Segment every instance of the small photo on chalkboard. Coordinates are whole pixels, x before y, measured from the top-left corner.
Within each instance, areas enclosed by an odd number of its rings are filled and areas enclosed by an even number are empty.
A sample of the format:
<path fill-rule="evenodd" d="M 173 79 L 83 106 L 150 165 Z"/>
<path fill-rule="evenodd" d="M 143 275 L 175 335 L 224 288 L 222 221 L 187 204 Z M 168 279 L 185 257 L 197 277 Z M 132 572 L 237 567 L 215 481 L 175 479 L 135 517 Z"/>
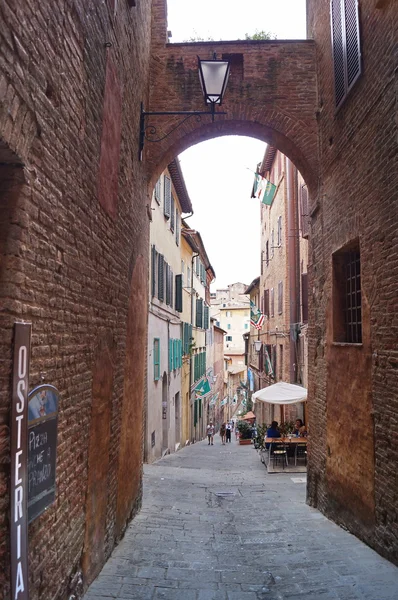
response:
<path fill-rule="evenodd" d="M 53 418 L 57 415 L 58 409 L 58 393 L 55 387 L 48 386 L 41 386 L 37 388 L 29 395 L 28 410 L 28 420 L 30 425 L 40 420 L 43 420 L 49 418 Z"/>

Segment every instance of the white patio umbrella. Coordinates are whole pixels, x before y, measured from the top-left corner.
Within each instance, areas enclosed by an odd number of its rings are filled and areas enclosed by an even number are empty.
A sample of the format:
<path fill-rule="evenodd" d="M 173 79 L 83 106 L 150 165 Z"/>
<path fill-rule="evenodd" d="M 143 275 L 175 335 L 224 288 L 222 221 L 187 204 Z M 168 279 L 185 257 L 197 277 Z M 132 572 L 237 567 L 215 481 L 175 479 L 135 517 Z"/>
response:
<path fill-rule="evenodd" d="M 283 405 L 288 404 L 293 404 L 306 401 L 307 399 L 307 389 L 297 385 L 284 382 L 281 381 L 257 391 L 252 396 L 252 400 L 259 400 L 267 403 Z"/>

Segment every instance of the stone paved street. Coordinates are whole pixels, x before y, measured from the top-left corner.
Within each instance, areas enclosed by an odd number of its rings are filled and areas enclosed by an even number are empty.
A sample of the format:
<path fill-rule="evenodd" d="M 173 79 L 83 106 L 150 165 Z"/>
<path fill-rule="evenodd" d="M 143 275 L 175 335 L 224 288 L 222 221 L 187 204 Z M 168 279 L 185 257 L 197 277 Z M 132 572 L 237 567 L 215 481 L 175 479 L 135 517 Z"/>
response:
<path fill-rule="evenodd" d="M 215 445 L 209 447 L 206 442 L 198 443 L 145 468 L 143 509 L 126 532 L 125 537 L 85 596 L 85 600 L 162 600 L 270 600 L 329 599 L 398 600 L 398 569 L 351 535 L 305 504 L 305 474 L 267 474 L 255 450 L 250 446 L 238 446 L 234 440 L 228 446 L 222 446 L 217 435 Z"/>

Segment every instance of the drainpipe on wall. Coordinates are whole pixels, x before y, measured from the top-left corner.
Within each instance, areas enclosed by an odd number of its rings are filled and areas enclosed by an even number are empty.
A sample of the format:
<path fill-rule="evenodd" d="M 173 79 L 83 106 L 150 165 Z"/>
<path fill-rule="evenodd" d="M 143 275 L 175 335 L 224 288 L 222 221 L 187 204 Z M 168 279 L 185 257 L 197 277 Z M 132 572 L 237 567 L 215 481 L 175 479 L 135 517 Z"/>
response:
<path fill-rule="evenodd" d="M 198 253 L 192 255 L 191 264 L 191 318 L 190 320 L 193 328 L 193 308 L 194 304 L 193 287 L 194 260 L 200 254 Z M 196 434 L 194 423 L 194 408 L 195 398 L 192 405 L 191 420 L 191 440 L 195 442 L 195 432 Z M 192 367 L 193 357 L 192 353 L 190 357 L 189 380 L 189 400 L 191 405 L 191 387 L 193 383 L 192 378 Z"/>
<path fill-rule="evenodd" d="M 297 355 L 296 348 L 297 326 L 299 322 L 299 303 L 300 299 L 299 288 L 299 258 L 298 217 L 298 209 L 296 193 L 296 187 L 297 173 L 296 169 L 290 160 L 286 158 L 287 188 L 287 224 L 288 246 L 289 297 L 290 317 L 290 383 L 297 383 Z"/>

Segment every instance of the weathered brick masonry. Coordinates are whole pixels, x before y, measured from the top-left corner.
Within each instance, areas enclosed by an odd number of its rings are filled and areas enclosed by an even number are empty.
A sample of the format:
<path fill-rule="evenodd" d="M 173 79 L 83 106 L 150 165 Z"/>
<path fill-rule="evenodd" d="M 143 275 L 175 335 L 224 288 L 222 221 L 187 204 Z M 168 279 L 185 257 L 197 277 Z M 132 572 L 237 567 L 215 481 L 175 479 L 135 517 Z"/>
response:
<path fill-rule="evenodd" d="M 394 0 L 360 1 L 364 73 L 337 115 L 333 106 L 333 79 L 328 0 L 308 0 L 309 28 L 314 40 L 295 42 L 214 42 L 168 45 L 165 0 L 54 1 L 4 0 L 0 5 L 0 320 L 0 598 L 9 599 L 8 531 L 9 461 L 9 417 L 14 320 L 32 320 L 31 388 L 44 378 L 59 389 L 61 396 L 59 424 L 56 503 L 29 527 L 31 600 L 65 599 L 91 581 L 141 502 L 142 413 L 144 390 L 148 264 L 148 191 L 167 164 L 184 148 L 214 136 L 232 134 L 251 135 L 269 142 L 293 160 L 306 180 L 311 198 L 310 373 L 311 449 L 308 492 L 310 501 L 397 562 L 397 498 L 397 278 L 397 79 L 394 67 L 398 15 Z M 203 109 L 195 56 L 210 57 L 214 53 L 231 57 L 232 67 L 224 107 L 228 114 L 213 123 L 189 121 L 160 144 L 146 144 L 144 162 L 138 163 L 138 119 L 141 100 L 148 111 Z M 360 245 L 363 301 L 363 344 L 355 348 L 332 343 L 332 253 L 358 237 Z M 175 121 L 164 119 L 166 131 Z"/>
<path fill-rule="evenodd" d="M 10 598 L 8 497 L 9 493 L 9 418 L 14 320 L 32 321 L 31 388 L 43 379 L 59 388 L 61 400 L 59 420 L 56 503 L 29 526 L 31 599 L 67 598 L 74 591 L 81 591 L 80 572 L 85 586 L 94 577 L 140 503 L 142 441 L 140 428 L 131 425 L 142 422 L 145 365 L 147 260 L 148 248 L 147 188 L 143 164 L 137 160 L 139 106 L 148 96 L 150 41 L 150 0 L 140 0 L 133 8 L 128 0 L 102 2 L 77 0 L 43 2 L 36 0 L 4 0 L 0 6 L 0 295 L 1 299 L 0 378 L 0 598 Z"/>
<path fill-rule="evenodd" d="M 151 67 L 151 90 L 149 110 L 156 111 L 185 110 L 205 110 L 198 74 L 197 56 L 210 59 L 215 51 L 218 58 L 227 57 L 231 60 L 231 72 L 222 108 L 228 115 L 216 117 L 215 123 L 211 123 L 210 117 L 203 116 L 201 122 L 191 119 L 163 141 L 155 144 L 149 144 L 146 157 L 150 176 L 153 183 L 165 167 L 176 155 L 186 148 L 201 141 L 222 135 L 247 135 L 267 141 L 282 151 L 293 161 L 303 174 L 312 193 L 317 193 L 318 178 L 317 123 L 315 117 L 316 95 L 315 46 L 313 40 L 292 42 L 276 41 L 207 42 L 184 44 L 166 44 L 167 26 L 165 20 L 164 0 L 153 0 L 153 47 Z M 147 120 L 169 131 L 178 121 L 179 117 L 158 117 Z"/>
<path fill-rule="evenodd" d="M 359 13 L 362 54 L 362 75 L 338 112 L 334 109 L 333 70 L 328 1 L 308 0 L 309 34 L 314 37 L 317 48 L 319 95 L 319 131 L 321 188 L 318 205 L 314 205 L 310 238 L 312 284 L 309 374 L 311 422 L 311 464 L 308 487 L 309 501 L 355 533 L 391 560 L 398 563 L 398 383 L 397 324 L 398 294 L 397 212 L 398 184 L 397 130 L 398 99 L 397 70 L 398 9 L 395 1 L 359 0 Z M 333 302 L 332 254 L 354 240 L 360 240 L 363 340 L 361 345 L 333 343 L 333 314 L 336 309 Z"/>

